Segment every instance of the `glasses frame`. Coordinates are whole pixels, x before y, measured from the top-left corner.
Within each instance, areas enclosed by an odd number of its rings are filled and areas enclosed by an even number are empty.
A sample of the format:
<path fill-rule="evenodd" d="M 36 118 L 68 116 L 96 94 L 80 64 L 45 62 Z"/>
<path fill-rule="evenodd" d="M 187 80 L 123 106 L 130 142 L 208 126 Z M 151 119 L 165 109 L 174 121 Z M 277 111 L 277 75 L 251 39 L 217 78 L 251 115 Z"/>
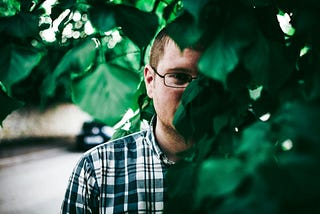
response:
<path fill-rule="evenodd" d="M 166 75 L 173 74 L 171 73 L 166 73 L 163 75 L 159 74 L 155 68 L 151 66 L 150 66 L 153 70 L 159 77 L 163 79 L 164 84 L 166 87 L 175 88 L 185 88 L 189 85 L 185 86 L 171 86 L 166 84 L 165 77 Z M 198 78 L 199 77 L 192 77 L 191 75 L 184 73 L 186 75 L 190 76 L 191 78 L 188 82 L 188 84 L 194 80 Z M 178 72 L 181 73 L 183 72 Z"/>

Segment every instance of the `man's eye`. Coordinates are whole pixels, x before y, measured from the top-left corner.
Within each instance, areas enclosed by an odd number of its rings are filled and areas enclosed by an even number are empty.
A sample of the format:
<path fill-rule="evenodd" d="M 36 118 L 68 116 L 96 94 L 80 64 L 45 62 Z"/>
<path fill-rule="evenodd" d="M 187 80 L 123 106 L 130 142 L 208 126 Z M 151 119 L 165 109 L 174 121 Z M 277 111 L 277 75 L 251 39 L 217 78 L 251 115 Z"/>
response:
<path fill-rule="evenodd" d="M 170 74 L 171 79 L 172 78 L 174 78 L 177 80 L 175 81 L 185 82 L 189 82 L 191 78 L 191 76 L 187 74 L 183 73 L 174 73 Z"/>

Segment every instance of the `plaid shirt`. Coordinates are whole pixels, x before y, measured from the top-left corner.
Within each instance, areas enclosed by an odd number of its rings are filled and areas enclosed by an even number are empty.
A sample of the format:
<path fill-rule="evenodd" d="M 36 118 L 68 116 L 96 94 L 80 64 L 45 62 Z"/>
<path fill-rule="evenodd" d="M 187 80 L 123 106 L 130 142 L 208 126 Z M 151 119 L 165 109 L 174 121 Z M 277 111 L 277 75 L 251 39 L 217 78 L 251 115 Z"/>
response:
<path fill-rule="evenodd" d="M 70 178 L 68 186 L 62 206 L 61 213 L 158 213 L 162 213 L 164 209 L 166 187 L 164 178 L 167 168 L 174 163 L 169 161 L 160 149 L 154 138 L 152 124 L 148 130 L 141 131 L 134 134 L 105 143 L 90 150 L 84 154 L 76 166 Z"/>

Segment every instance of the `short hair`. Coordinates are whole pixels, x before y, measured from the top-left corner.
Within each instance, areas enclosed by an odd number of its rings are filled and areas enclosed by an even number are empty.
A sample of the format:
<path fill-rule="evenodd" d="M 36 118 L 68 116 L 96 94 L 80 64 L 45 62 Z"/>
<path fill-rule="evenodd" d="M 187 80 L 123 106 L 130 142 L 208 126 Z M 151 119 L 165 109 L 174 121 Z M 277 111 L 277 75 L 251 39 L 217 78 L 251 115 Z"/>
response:
<path fill-rule="evenodd" d="M 177 47 L 181 49 L 177 43 L 176 41 L 169 36 L 168 29 L 166 28 L 162 28 L 156 36 L 153 43 L 151 47 L 149 60 L 149 64 L 154 68 L 157 68 L 159 62 L 161 58 L 164 54 L 165 48 L 171 40 Z M 200 52 L 204 51 L 204 44 L 198 41 L 198 42 L 192 45 L 186 47 Z"/>
<path fill-rule="evenodd" d="M 165 28 L 163 28 L 157 35 L 155 38 L 151 48 L 150 53 L 149 63 L 152 67 L 156 68 L 161 58 L 164 54 L 165 47 L 169 42 L 171 40 L 174 42 L 169 36 L 167 33 Z"/>

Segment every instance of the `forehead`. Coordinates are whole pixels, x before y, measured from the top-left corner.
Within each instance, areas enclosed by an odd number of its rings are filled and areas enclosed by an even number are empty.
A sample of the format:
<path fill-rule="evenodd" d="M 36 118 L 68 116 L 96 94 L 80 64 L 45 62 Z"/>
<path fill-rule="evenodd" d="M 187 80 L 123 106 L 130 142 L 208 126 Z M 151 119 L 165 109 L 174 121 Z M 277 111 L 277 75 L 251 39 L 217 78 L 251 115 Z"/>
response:
<path fill-rule="evenodd" d="M 158 67 L 159 71 L 164 70 L 184 69 L 194 71 L 198 70 L 197 69 L 197 64 L 201 54 L 200 52 L 189 48 L 186 48 L 182 51 L 174 41 L 170 39 L 166 44 L 164 49 L 164 53 L 162 57 L 159 61 Z"/>

